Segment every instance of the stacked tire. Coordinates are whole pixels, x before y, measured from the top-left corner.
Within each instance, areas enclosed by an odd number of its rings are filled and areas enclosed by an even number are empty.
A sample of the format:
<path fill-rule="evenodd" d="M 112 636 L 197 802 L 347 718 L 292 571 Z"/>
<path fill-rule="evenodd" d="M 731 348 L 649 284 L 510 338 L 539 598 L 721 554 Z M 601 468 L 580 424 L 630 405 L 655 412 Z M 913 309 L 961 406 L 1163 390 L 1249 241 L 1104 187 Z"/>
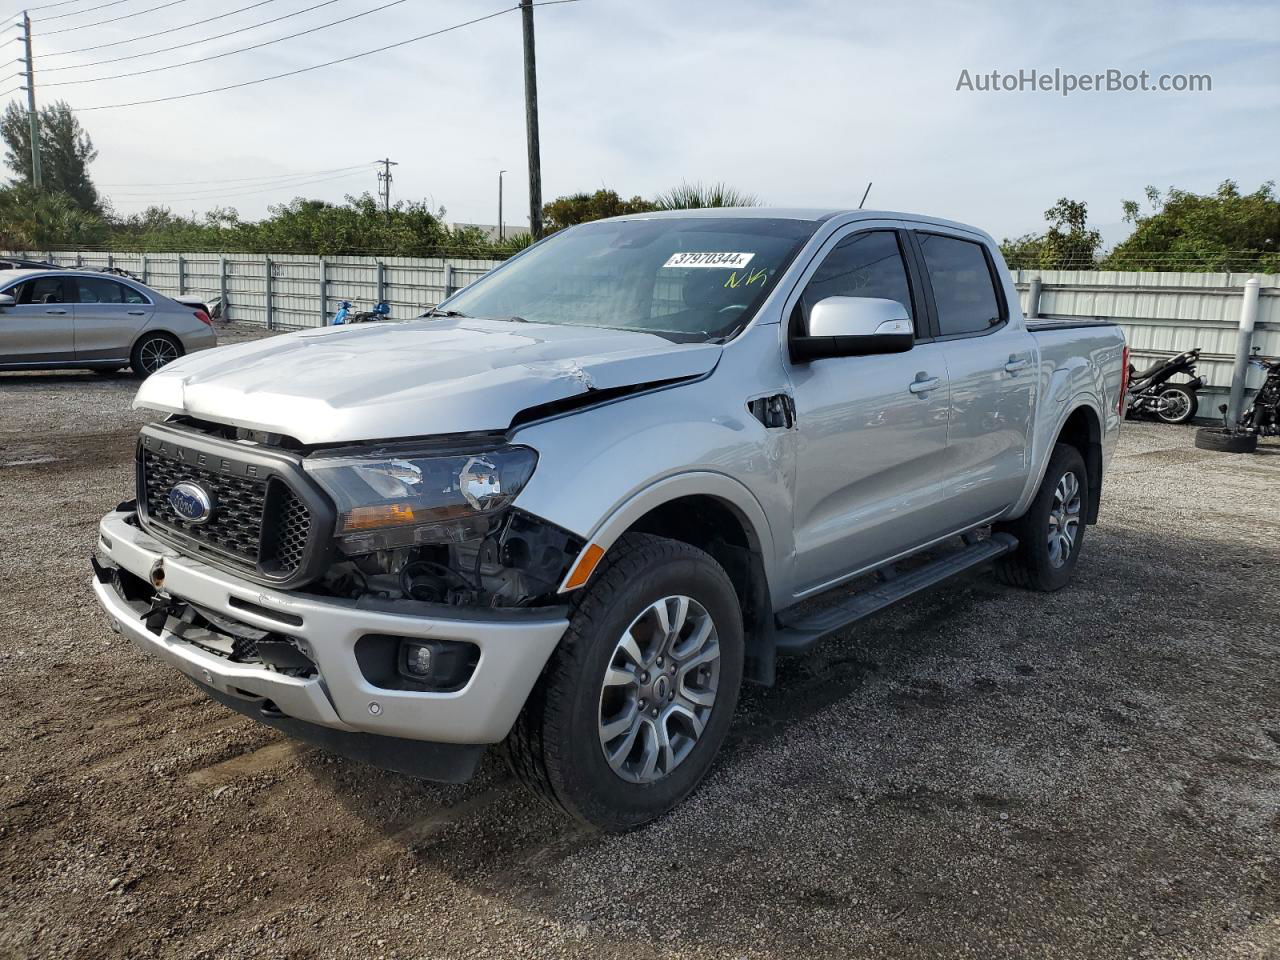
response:
<path fill-rule="evenodd" d="M 1195 447 L 1202 449 L 1228 453 L 1254 453 L 1258 445 L 1258 436 L 1253 433 L 1243 433 L 1222 427 L 1200 428 L 1195 435 Z"/>

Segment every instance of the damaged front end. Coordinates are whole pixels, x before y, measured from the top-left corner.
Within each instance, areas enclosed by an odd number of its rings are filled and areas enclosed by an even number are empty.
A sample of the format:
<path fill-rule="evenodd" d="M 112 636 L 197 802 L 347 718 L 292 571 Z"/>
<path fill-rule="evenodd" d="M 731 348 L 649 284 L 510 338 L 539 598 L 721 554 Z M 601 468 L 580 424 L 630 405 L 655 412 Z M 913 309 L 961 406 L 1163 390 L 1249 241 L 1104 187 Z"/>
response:
<path fill-rule="evenodd" d="M 373 448 L 326 451 L 303 460 L 304 471 L 332 498 L 337 510 L 334 562 L 309 591 L 354 599 L 421 602 L 476 607 L 525 607 L 554 603 L 556 590 L 584 542 L 578 537 L 511 506 L 537 466 L 537 453 L 526 446 L 480 441 L 448 444 L 392 444 Z"/>

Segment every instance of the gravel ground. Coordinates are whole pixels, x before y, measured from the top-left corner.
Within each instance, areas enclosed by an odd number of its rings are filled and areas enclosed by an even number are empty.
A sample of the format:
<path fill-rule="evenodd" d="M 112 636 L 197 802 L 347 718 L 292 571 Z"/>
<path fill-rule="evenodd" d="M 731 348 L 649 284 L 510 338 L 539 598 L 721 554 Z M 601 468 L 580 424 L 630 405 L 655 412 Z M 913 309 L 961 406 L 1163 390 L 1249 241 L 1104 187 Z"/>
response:
<path fill-rule="evenodd" d="M 628 957 L 1215 957 L 1280 958 L 1280 711 L 1275 623 L 1280 619 L 1280 447 L 1273 440 L 1250 458 L 1194 450 L 1190 429 L 1129 423 L 1106 485 L 1102 524 L 1090 530 L 1074 585 L 1050 597 L 1006 589 L 979 573 L 891 610 L 782 669 L 778 688 L 747 691 L 723 759 L 691 802 L 652 827 L 618 838 L 585 831 L 530 802 L 492 758 L 471 785 L 445 788 L 374 770 L 296 745 L 202 697 L 189 683 L 110 633 L 91 596 L 87 560 L 99 515 L 130 494 L 133 435 L 145 416 L 129 409 L 134 382 L 76 374 L 0 375 L 0 704 L 0 955 L 19 957 Z"/>

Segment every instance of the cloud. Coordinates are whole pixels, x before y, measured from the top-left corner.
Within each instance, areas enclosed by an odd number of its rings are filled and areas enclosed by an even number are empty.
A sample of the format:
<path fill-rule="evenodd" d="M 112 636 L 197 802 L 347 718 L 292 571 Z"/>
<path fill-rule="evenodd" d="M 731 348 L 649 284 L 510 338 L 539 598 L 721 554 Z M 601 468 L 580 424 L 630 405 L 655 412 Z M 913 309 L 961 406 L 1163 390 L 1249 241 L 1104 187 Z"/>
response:
<path fill-rule="evenodd" d="M 978 224 L 1000 237 L 1040 228 L 1042 214 L 1060 195 L 1086 200 L 1096 222 L 1114 225 L 1122 198 L 1139 196 L 1146 183 L 1207 190 L 1229 176 L 1249 188 L 1274 175 L 1279 133 L 1258 111 L 1278 98 L 1280 23 L 1261 4 L 1105 3 L 994 5 L 956 0 L 916 0 L 879 6 L 820 0 L 787 3 L 587 0 L 536 10 L 544 197 L 609 185 L 624 194 L 651 194 L 685 179 L 724 180 L 780 205 L 856 205 L 868 180 L 876 182 L 868 206 L 926 212 Z M 171 103 L 82 114 L 101 152 L 93 174 L 104 184 L 246 177 L 330 169 L 390 156 L 397 161 L 395 195 L 446 205 L 451 219 L 491 223 L 496 215 L 497 170 L 506 168 L 508 222 L 528 208 L 523 185 L 525 141 L 519 16 L 511 14 L 442 37 L 286 80 Z M 44 101 L 63 95 L 74 107 L 167 95 L 260 77 L 368 49 L 502 8 L 500 2 L 411 1 L 380 14 L 257 51 L 142 77 L 39 90 Z M 1105 70 L 1213 73 L 1212 93 L 1075 94 L 956 92 L 959 72 L 1055 68 L 1082 73 Z M 310 6 L 314 0 L 286 0 L 175 35 L 92 54 L 49 56 L 88 40 L 101 43 L 219 13 L 230 0 L 192 0 L 176 8 L 111 26 L 44 37 L 35 25 L 37 70 L 193 39 Z M 203 47 L 129 62 L 131 66 L 177 63 L 277 36 L 378 5 L 376 0 L 341 3 Z M 225 202 L 254 217 L 290 192 L 232 196 L 241 186 L 213 183 L 193 202 L 181 187 L 154 187 L 154 197 L 182 210 L 210 207 L 209 190 L 227 186 Z M 346 192 L 377 189 L 372 162 L 364 175 L 305 188 L 306 194 L 337 200 Z M 124 72 L 123 65 L 37 74 L 47 81 Z M 62 27 L 102 16 L 60 19 Z M 133 197 L 118 208 L 140 209 Z"/>

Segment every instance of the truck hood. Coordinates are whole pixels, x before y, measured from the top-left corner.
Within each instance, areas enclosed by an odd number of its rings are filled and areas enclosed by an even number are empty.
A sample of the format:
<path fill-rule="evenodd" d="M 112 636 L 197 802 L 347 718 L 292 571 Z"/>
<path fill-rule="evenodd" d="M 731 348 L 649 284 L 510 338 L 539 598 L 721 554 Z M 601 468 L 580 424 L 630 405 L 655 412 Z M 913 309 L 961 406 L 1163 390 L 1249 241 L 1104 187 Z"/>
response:
<path fill-rule="evenodd" d="M 703 375 L 715 368 L 722 348 L 714 344 L 677 344 L 651 333 L 470 318 L 433 318 L 321 328 L 193 353 L 174 362 L 145 380 L 134 401 L 135 406 L 292 436 L 306 445 L 507 429 L 520 411 L 600 390 L 611 390 Z"/>

